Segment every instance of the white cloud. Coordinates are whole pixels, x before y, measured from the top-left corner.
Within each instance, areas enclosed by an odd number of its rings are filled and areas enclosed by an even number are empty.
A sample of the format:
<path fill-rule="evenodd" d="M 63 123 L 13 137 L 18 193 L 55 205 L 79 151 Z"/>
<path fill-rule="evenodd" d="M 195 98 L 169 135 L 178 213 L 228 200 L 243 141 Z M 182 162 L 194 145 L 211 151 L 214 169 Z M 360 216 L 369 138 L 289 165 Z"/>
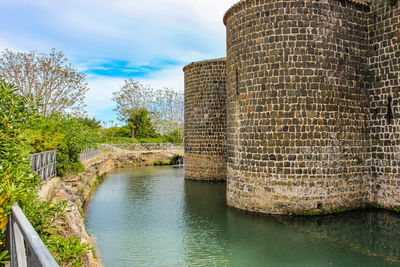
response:
<path fill-rule="evenodd" d="M 124 79 L 118 78 L 111 78 L 103 76 L 91 76 L 87 79 L 88 81 L 88 85 L 90 89 L 86 96 L 87 109 L 90 117 L 94 117 L 98 118 L 102 120 L 108 120 L 109 117 L 116 117 L 112 110 L 114 109 L 114 103 L 112 100 L 112 92 L 118 91 L 120 87 L 123 83 Z"/>
<path fill-rule="evenodd" d="M 95 117 L 101 120 L 109 120 L 111 119 L 116 120 L 116 115 L 113 111 L 115 104 L 112 100 L 112 93 L 119 90 L 124 83 L 125 78 L 111 78 L 103 76 L 92 75 L 88 77 L 88 85 L 90 89 L 86 96 L 86 103 L 88 107 L 87 109 L 90 117 Z M 151 85 L 153 88 L 158 89 L 168 88 L 176 90 L 183 90 L 184 76 L 182 69 L 182 65 L 178 67 L 167 68 L 157 72 L 152 73 L 149 78 L 136 79 L 144 85 Z"/>
<path fill-rule="evenodd" d="M 50 35 L 50 42 L 52 38 L 66 38 L 61 45 L 63 49 L 70 50 L 79 57 L 86 57 L 87 52 L 92 53 L 98 53 L 108 57 L 118 57 L 125 56 L 125 59 L 133 59 L 144 62 L 152 57 L 160 57 L 181 58 L 193 49 L 199 54 L 211 54 L 215 57 L 221 57 L 225 50 L 225 28 L 222 22 L 223 13 L 237 0 L 208 0 L 198 1 L 166 0 L 148 0 L 144 1 L 120 0 L 111 1 L 107 0 L 68 0 L 64 1 L 42 0 L 15 0 L 14 5 L 26 8 L 28 6 L 40 14 L 36 18 L 41 24 L 37 30 Z M 34 42 L 29 45 L 34 38 L 25 43 L 33 49 L 42 49 Z M 21 23 L 29 23 L 22 18 Z"/>
<path fill-rule="evenodd" d="M 182 68 L 184 67 L 180 66 L 176 66 L 178 67 L 174 67 L 166 68 L 162 70 L 157 72 L 153 72 L 149 78 L 142 78 L 138 79 L 139 82 L 146 85 L 148 84 L 152 86 L 153 88 L 158 89 L 169 88 L 178 91 L 183 91 L 184 87 L 184 74 Z"/>
<path fill-rule="evenodd" d="M 165 87 L 183 91 L 184 81 L 183 66 L 172 66 L 177 62 L 183 65 L 195 61 L 216 58 L 225 56 L 225 27 L 222 21 L 224 13 L 238 0 L 204 0 L 200 1 L 180 0 L 66 0 L 62 1 L 46 0 L 0 0 L 0 9 L 8 11 L 0 17 L 0 50 L 7 48 L 18 51 L 36 51 L 48 53 L 52 47 L 63 51 L 74 67 L 86 72 L 92 66 L 100 65 L 110 59 L 127 61 L 134 66 L 149 66 L 153 64 L 165 64 L 161 70 L 148 73 L 147 78 L 137 79 L 144 84 L 148 84 L 158 89 Z M 125 79 L 91 75 L 88 79 L 90 90 L 87 97 L 88 110 L 91 116 L 97 116 L 102 119 L 108 116 L 116 116 L 111 111 L 115 105 L 112 101 L 112 92 L 118 90 Z"/>

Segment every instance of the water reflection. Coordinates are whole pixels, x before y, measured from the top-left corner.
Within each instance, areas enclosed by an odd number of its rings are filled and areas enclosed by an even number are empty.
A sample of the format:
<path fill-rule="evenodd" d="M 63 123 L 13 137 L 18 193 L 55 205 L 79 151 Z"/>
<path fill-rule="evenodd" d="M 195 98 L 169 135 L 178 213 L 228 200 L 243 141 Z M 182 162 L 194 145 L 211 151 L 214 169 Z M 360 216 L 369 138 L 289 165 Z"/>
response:
<path fill-rule="evenodd" d="M 294 217 L 266 216 L 249 214 L 225 207 L 225 184 L 193 181 L 184 181 L 182 169 L 146 167 L 148 168 L 124 169 L 111 173 L 99 187 L 92 201 L 88 206 L 87 221 L 88 230 L 96 236 L 105 266 L 332 266 L 397 266 L 400 251 L 400 217 L 387 212 L 373 211 L 365 211 L 322 217 Z"/>
<path fill-rule="evenodd" d="M 226 230 L 224 227 L 226 223 L 226 214 L 227 210 L 225 204 L 225 184 L 221 183 L 215 183 L 196 181 L 185 181 L 184 186 L 185 201 L 184 212 L 184 230 L 185 232 L 183 240 L 185 265 L 196 266 L 204 266 L 208 264 L 212 264 L 216 266 L 224 266 L 229 262 L 226 258 L 227 253 L 226 246 L 226 241 L 224 238 Z"/>
<path fill-rule="evenodd" d="M 384 258 L 386 262 L 400 263 L 399 254 L 400 256 L 400 216 L 387 211 L 373 210 L 366 210 L 362 211 L 357 211 L 341 214 L 308 218 L 306 217 L 297 217 L 293 218 L 283 217 L 278 219 L 284 224 L 296 230 L 305 232 L 318 238 L 327 240 L 337 247 L 342 247 L 360 253 L 367 255 Z"/>

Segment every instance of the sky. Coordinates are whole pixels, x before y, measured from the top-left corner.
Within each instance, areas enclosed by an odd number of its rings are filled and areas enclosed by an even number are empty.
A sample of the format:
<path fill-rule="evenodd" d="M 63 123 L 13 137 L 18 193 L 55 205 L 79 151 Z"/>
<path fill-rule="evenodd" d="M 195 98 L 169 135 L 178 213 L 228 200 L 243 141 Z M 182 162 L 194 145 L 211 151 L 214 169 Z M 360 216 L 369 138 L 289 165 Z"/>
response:
<path fill-rule="evenodd" d="M 226 53 L 225 27 L 222 21 L 224 13 L 238 0 L 70 0 L 0 0 L 0 50 L 8 49 L 12 51 L 21 52 L 35 51 L 48 54 L 52 48 L 63 52 L 73 67 L 87 75 L 86 79 L 90 89 L 86 96 L 88 115 L 102 121 L 116 121 L 115 104 L 112 100 L 112 92 L 118 91 L 125 80 L 131 78 L 156 89 L 169 88 L 176 90 L 184 90 L 184 75 L 182 68 L 191 62 L 209 59 L 224 57 Z"/>

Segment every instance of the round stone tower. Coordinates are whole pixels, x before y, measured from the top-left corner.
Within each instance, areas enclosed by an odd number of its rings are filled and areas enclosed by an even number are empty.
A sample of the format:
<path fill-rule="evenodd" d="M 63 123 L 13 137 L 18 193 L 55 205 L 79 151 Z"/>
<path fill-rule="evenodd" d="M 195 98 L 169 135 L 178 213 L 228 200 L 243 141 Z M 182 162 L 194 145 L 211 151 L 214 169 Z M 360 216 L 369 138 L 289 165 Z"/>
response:
<path fill-rule="evenodd" d="M 368 201 L 369 166 L 367 114 L 368 101 L 367 84 L 369 78 L 368 61 L 367 4 L 355 0 L 349 1 L 325 0 L 318 1 L 306 0 L 242 0 L 225 13 L 224 21 L 227 31 L 227 204 L 240 209 L 272 214 L 288 214 L 299 213 L 309 210 L 321 211 L 335 208 L 358 206 Z"/>
<path fill-rule="evenodd" d="M 184 126 L 185 148 L 185 178 L 199 180 L 226 180 L 226 90 L 225 86 L 226 82 L 226 61 L 224 57 L 223 59 L 196 62 L 188 65 L 183 69 L 185 74 L 185 115 Z"/>

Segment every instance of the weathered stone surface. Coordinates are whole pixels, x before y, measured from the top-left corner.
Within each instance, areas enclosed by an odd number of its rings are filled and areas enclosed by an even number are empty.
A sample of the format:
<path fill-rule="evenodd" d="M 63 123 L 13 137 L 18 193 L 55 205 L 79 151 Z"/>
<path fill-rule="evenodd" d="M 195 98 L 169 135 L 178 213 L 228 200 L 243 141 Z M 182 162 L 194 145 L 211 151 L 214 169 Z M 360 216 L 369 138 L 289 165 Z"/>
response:
<path fill-rule="evenodd" d="M 227 201 L 233 207 L 258 212 L 278 214 L 291 213 L 315 209 L 322 206 L 327 209 L 359 205 L 368 200 L 369 193 L 366 184 L 370 175 L 369 142 L 367 121 L 368 117 L 368 93 L 366 82 L 369 76 L 368 59 L 368 14 L 363 6 L 335 0 L 319 1 L 281 1 L 261 0 L 257 1 L 245 1 L 225 17 L 227 32 Z"/>
<path fill-rule="evenodd" d="M 369 17 L 370 59 L 369 57 L 370 67 L 372 72 L 369 89 L 370 111 L 370 126 L 372 162 L 372 199 L 387 207 L 400 206 L 400 90 L 400 2 L 393 6 L 389 6 L 389 1 L 379 0 L 373 0 L 371 6 L 371 10 Z"/>
<path fill-rule="evenodd" d="M 185 76 L 185 179 L 208 180 L 226 180 L 226 146 L 225 142 L 226 130 L 226 91 L 225 87 L 226 81 L 226 72 L 225 74 L 226 63 L 225 59 L 217 59 L 215 60 L 205 61 L 193 63 L 184 68 Z"/>
<path fill-rule="evenodd" d="M 354 207 L 370 202 L 377 202 L 386 207 L 400 207 L 400 4 L 390 5 L 388 0 L 349 0 L 345 1 L 329 0 L 294 0 L 284 1 L 262 0 L 242 0 L 227 11 L 223 20 L 227 28 L 226 105 L 220 108 L 226 110 L 227 198 L 228 205 L 245 210 L 265 213 L 288 214 L 309 210 Z M 185 128 L 189 163 L 187 174 L 202 180 L 209 176 L 207 165 L 213 163 L 208 154 L 201 153 L 204 147 L 222 145 L 205 138 L 215 132 L 202 124 L 209 115 L 203 108 L 215 101 L 193 97 L 187 93 L 187 110 L 186 123 L 198 126 Z M 213 75 L 198 72 L 199 84 L 206 85 Z M 198 87 L 191 85 L 192 78 L 185 82 L 189 89 Z M 197 148 L 196 155 L 190 155 L 190 150 Z"/>

